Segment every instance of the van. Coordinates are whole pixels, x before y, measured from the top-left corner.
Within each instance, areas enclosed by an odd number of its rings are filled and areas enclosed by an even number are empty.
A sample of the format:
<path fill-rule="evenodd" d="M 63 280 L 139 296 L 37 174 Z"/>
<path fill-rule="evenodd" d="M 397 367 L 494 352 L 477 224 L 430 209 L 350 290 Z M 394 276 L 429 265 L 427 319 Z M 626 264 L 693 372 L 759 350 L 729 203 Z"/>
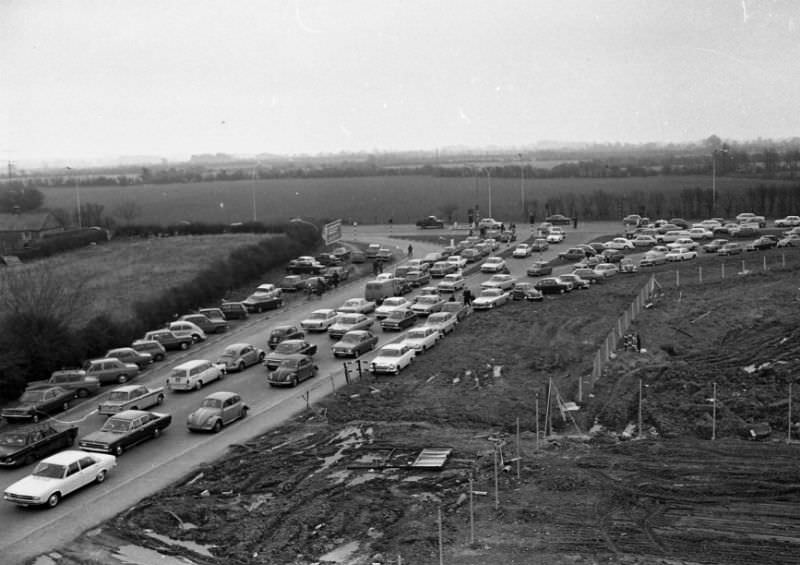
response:
<path fill-rule="evenodd" d="M 224 365 L 213 363 L 208 360 L 199 359 L 186 362 L 175 367 L 167 378 L 166 385 L 169 390 L 190 390 L 199 389 L 206 384 L 215 380 L 222 379 L 225 371 Z"/>
<path fill-rule="evenodd" d="M 386 297 L 399 296 L 402 294 L 401 279 L 393 278 L 387 279 L 367 281 L 364 296 L 367 301 L 372 301 L 380 305 Z"/>

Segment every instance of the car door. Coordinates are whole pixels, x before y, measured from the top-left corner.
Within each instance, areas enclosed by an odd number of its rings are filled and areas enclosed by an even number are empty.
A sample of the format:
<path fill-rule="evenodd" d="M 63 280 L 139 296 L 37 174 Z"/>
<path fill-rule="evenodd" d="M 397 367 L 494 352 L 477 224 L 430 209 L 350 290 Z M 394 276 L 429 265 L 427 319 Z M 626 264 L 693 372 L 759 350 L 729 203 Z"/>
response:
<path fill-rule="evenodd" d="M 81 458 L 78 462 L 80 466 L 80 487 L 87 485 L 94 481 L 97 475 L 99 464 L 91 457 L 87 456 Z"/>
<path fill-rule="evenodd" d="M 89 481 L 85 481 L 84 475 L 82 475 L 79 462 L 77 460 L 67 465 L 61 489 L 63 497 L 64 496 L 84 486 Z"/>
<path fill-rule="evenodd" d="M 233 396 L 228 398 L 223 402 L 222 413 L 222 420 L 225 425 L 236 419 L 237 416 L 236 403 L 239 397 Z"/>

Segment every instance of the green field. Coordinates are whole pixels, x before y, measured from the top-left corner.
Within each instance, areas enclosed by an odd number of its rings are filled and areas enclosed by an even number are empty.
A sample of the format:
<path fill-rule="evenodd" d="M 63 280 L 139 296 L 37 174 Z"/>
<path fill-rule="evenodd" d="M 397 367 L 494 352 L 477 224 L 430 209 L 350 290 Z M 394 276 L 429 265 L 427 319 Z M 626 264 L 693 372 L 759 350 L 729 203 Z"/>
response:
<path fill-rule="evenodd" d="M 486 177 L 444 178 L 421 176 L 386 176 L 374 177 L 307 179 L 279 179 L 137 186 L 131 187 L 79 187 L 81 202 L 102 204 L 109 215 L 120 202 L 135 200 L 143 211 L 133 222 L 166 224 L 187 221 L 227 223 L 252 220 L 254 195 L 257 220 L 265 222 L 281 221 L 291 217 L 340 218 L 350 223 L 384 223 L 391 217 L 395 223 L 412 223 L 421 216 L 440 213 L 443 206 L 455 206 L 455 220 L 466 221 L 466 210 L 477 203 L 483 216 L 489 215 L 489 189 Z M 709 176 L 655 176 L 640 178 L 592 178 L 524 179 L 524 198 L 528 204 L 537 203 L 537 216 L 542 217 L 545 200 L 569 193 L 588 196 L 598 191 L 616 195 L 620 202 L 638 193 L 660 192 L 664 195 L 698 187 L 710 190 L 711 180 Z M 521 182 L 519 178 L 492 178 L 492 216 L 508 221 L 521 221 L 525 218 L 522 206 Z M 75 188 L 42 188 L 46 207 L 73 210 L 75 205 Z M 761 184 L 758 179 L 717 178 L 717 193 L 721 202 L 728 194 Z M 568 214 L 570 210 L 549 210 Z M 625 213 L 638 211 L 626 208 Z"/>

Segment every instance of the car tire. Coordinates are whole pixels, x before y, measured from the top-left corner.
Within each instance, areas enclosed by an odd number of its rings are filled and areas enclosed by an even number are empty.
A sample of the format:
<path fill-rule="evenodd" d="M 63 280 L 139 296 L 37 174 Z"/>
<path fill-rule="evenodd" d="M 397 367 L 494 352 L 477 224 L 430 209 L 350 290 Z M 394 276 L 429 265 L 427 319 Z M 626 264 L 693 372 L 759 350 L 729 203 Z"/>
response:
<path fill-rule="evenodd" d="M 201 341 L 202 340 L 200 335 L 198 334 L 193 334 L 192 337 L 192 341 L 193 343 L 197 343 Z"/>
<path fill-rule="evenodd" d="M 154 361 L 159 362 L 159 361 L 163 361 L 165 358 L 164 354 L 163 354 L 160 353 L 155 356 L 154 357 Z"/>
<path fill-rule="evenodd" d="M 258 356 L 259 362 L 263 362 L 265 359 L 266 355 L 263 351 L 261 354 L 260 352 L 259 358 Z"/>
<path fill-rule="evenodd" d="M 240 419 L 244 419 L 247 415 L 248 413 L 248 407 L 243 407 L 242 411 L 241 412 Z"/>
<path fill-rule="evenodd" d="M 154 428 L 153 433 L 153 437 L 154 439 L 159 437 L 161 434 L 161 429 L 159 428 Z"/>
<path fill-rule="evenodd" d="M 62 407 L 63 411 L 65 411 L 69 410 L 69 402 L 67 401 L 63 403 Z"/>
<path fill-rule="evenodd" d="M 89 392 L 87 389 L 81 388 L 82 389 L 78 389 L 77 393 L 76 393 L 79 398 L 85 398 L 89 396 Z"/>
<path fill-rule="evenodd" d="M 203 381 L 201 380 L 199 380 L 195 386 L 195 389 L 198 390 L 202 389 L 203 385 Z"/>
<path fill-rule="evenodd" d="M 222 428 L 222 424 L 221 420 L 216 420 L 212 428 L 212 432 L 214 433 L 218 433 L 220 432 Z"/>
<path fill-rule="evenodd" d="M 245 363 L 242 361 L 240 361 L 237 367 L 237 369 L 240 373 L 241 372 L 245 370 Z"/>
<path fill-rule="evenodd" d="M 57 506 L 61 499 L 61 494 L 58 492 L 53 492 L 47 499 L 46 504 L 49 508 L 53 508 Z"/>
<path fill-rule="evenodd" d="M 123 446 L 122 445 L 118 445 L 114 450 L 114 455 L 118 457 L 122 455 L 123 454 L 125 450 Z"/>
<path fill-rule="evenodd" d="M 164 396 L 163 394 L 159 394 L 157 397 L 156 401 L 156 405 L 160 406 L 161 405 L 163 404 L 164 400 Z"/>
<path fill-rule="evenodd" d="M 107 471 L 105 470 L 101 470 L 97 475 L 95 479 L 95 482 L 99 484 L 103 483 L 105 480 L 107 475 Z"/>
<path fill-rule="evenodd" d="M 186 343 L 185 341 L 180 343 L 180 348 L 181 350 L 185 350 L 188 349 L 189 345 L 187 341 Z"/>
<path fill-rule="evenodd" d="M 38 413 L 34 413 L 32 417 L 32 421 L 33 423 L 37 423 L 40 421 L 40 417 Z"/>
<path fill-rule="evenodd" d="M 118 376 L 117 380 L 119 384 L 123 384 L 127 382 L 128 378 L 129 377 L 125 374 L 122 374 Z"/>

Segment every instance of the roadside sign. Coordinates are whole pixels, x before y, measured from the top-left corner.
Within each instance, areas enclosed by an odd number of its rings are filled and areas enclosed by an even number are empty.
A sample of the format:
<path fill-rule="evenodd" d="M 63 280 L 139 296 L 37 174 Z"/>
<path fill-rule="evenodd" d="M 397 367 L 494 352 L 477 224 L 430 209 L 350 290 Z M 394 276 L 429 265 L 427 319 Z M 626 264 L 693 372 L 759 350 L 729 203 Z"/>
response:
<path fill-rule="evenodd" d="M 341 221 L 340 219 L 325 224 L 323 231 L 323 238 L 326 245 L 330 245 L 337 242 L 341 240 L 342 236 Z"/>

